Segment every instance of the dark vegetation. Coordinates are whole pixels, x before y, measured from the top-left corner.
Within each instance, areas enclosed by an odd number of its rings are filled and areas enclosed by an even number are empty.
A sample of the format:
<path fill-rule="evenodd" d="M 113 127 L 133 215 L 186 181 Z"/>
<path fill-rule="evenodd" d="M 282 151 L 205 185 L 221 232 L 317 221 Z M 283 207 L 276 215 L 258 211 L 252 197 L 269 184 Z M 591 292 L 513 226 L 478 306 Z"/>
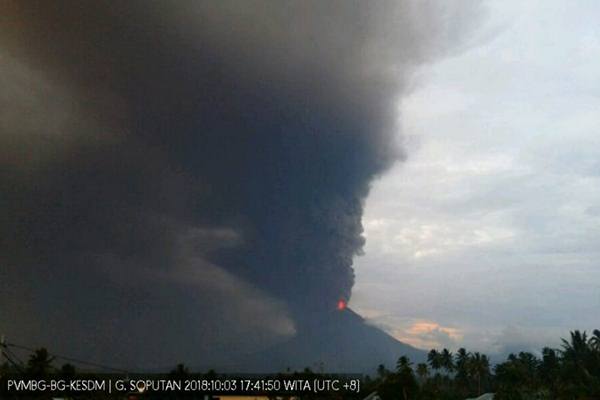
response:
<path fill-rule="evenodd" d="M 400 357 L 395 371 L 388 371 L 382 364 L 378 370 L 378 378 L 369 384 L 384 400 L 433 399 L 462 399 L 478 396 L 487 392 L 495 392 L 495 400 L 564 399 L 600 399 L 600 330 L 594 330 L 593 335 L 589 338 L 585 332 L 573 331 L 568 340 L 563 339 L 561 349 L 544 348 L 539 355 L 528 352 L 510 354 L 504 362 L 491 367 L 489 359 L 486 355 L 461 348 L 454 354 L 446 349 L 441 351 L 430 350 L 427 362 L 414 365 L 405 357 Z"/>
<path fill-rule="evenodd" d="M 361 394 L 344 395 L 334 394 L 330 397 L 317 396 L 313 398 L 361 398 L 375 390 L 383 400 L 436 399 L 464 399 L 478 396 L 487 392 L 494 392 L 496 400 L 563 399 L 600 399 L 600 330 L 594 330 L 591 336 L 578 330 L 571 332 L 569 340 L 563 338 L 561 349 L 544 347 L 538 355 L 528 352 L 510 354 L 504 362 L 492 366 L 487 356 L 478 352 L 470 352 L 461 347 L 455 354 L 446 349 L 440 351 L 432 349 L 428 354 L 426 363 L 413 364 L 408 357 L 400 356 L 394 371 L 389 370 L 383 365 L 378 366 L 376 378 L 365 377 Z M 20 373 L 30 377 L 39 378 L 50 376 L 69 378 L 83 374 L 68 363 L 58 367 L 54 366 L 56 359 L 43 348 L 32 353 L 24 366 L 6 362 L 0 366 L 0 376 L 12 373 Z M 310 379 L 320 376 L 328 377 L 305 368 L 302 372 L 288 372 L 277 376 Z M 167 376 L 180 378 L 191 375 L 189 369 L 180 363 Z M 205 376 L 215 378 L 219 377 L 215 371 L 209 371 Z"/>

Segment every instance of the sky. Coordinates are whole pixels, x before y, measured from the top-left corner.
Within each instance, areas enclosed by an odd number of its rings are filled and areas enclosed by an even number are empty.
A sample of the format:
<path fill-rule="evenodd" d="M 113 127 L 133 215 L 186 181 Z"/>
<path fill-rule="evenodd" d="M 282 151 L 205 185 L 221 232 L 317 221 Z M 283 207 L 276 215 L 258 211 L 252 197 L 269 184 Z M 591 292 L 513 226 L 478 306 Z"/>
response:
<path fill-rule="evenodd" d="M 562 2 L 394 1 L 237 1 L 19 2 L 10 0 L 0 5 L 0 318 L 0 332 L 31 347 L 46 346 L 59 353 L 119 366 L 144 367 L 176 364 L 215 365 L 243 354 L 254 354 L 297 336 L 314 333 L 341 300 L 400 340 L 422 347 L 463 345 L 488 352 L 550 344 L 573 329 L 596 329 L 600 275 L 595 264 L 599 233 L 598 151 L 599 6 L 594 2 Z"/>
<path fill-rule="evenodd" d="M 400 125 L 396 137 L 404 146 L 406 158 L 373 183 L 363 218 L 366 240 L 364 255 L 355 259 L 356 281 L 350 306 L 399 339 L 422 348 L 443 347 L 454 349 L 460 347 L 499 354 L 517 350 L 539 350 L 546 345 L 558 346 L 571 329 L 590 330 L 600 326 L 600 131 L 600 5 L 593 1 L 501 1 L 488 3 L 486 19 L 465 52 L 420 67 L 413 77 L 413 89 L 396 103 Z"/>

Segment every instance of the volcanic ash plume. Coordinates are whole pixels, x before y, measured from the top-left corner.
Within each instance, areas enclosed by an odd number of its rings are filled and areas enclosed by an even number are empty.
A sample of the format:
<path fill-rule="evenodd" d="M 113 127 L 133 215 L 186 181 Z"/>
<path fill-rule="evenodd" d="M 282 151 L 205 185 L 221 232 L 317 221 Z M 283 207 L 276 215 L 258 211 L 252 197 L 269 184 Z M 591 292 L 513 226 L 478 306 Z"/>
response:
<path fill-rule="evenodd" d="M 14 320 L 0 327 L 6 334 L 80 355 L 142 365 L 165 364 L 179 360 L 210 362 L 229 357 L 233 353 L 264 347 L 302 327 L 303 321 L 327 310 L 334 310 L 340 299 L 349 300 L 353 283 L 352 259 L 363 246 L 361 214 L 371 180 L 399 157 L 392 140 L 396 119 L 396 102 L 405 90 L 410 72 L 421 63 L 432 61 L 456 45 L 478 10 L 463 2 L 450 9 L 444 2 L 263 1 L 83 2 L 3 2 L 0 23 L 1 134 L 0 143 L 2 209 L 0 291 L 3 308 Z"/>

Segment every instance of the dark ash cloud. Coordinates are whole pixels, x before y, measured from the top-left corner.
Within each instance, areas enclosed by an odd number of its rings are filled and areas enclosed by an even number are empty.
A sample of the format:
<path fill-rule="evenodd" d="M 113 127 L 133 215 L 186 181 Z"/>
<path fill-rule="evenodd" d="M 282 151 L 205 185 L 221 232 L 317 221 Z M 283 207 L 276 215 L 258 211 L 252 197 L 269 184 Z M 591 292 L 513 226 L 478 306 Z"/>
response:
<path fill-rule="evenodd" d="M 395 101 L 405 89 L 408 75 L 414 66 L 440 56 L 460 35 L 457 26 L 473 16 L 471 6 L 447 11 L 437 3 L 293 2 L 115 2 L 9 2 L 4 3 L 0 25 L 0 70 L 3 84 L 0 147 L 2 204 L 0 298 L 13 320 L 0 326 L 11 336 L 113 361 L 150 365 L 183 359 L 193 363 L 222 360 L 236 353 L 265 346 L 303 327 L 303 320 L 334 307 L 340 297 L 349 299 L 353 283 L 352 258 L 363 246 L 361 216 L 370 181 L 400 155 L 391 141 L 395 120 Z"/>

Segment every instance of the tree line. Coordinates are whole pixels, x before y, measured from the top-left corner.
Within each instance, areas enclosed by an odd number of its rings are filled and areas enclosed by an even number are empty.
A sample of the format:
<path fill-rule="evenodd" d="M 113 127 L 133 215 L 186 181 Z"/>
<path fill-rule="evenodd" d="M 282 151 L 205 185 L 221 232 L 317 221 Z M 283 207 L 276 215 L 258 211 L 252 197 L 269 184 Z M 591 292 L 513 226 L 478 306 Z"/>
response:
<path fill-rule="evenodd" d="M 583 400 L 600 399 L 600 330 L 594 330 L 592 335 L 577 330 L 570 333 L 569 339 L 562 339 L 561 348 L 545 347 L 537 354 L 525 351 L 509 355 L 505 361 L 492 366 L 488 356 L 479 352 L 471 352 L 462 347 L 454 353 L 445 348 L 441 350 L 432 349 L 427 355 L 427 361 L 414 365 L 408 357 L 400 356 L 394 370 L 389 370 L 383 365 L 379 365 L 375 378 L 365 377 L 362 394 L 377 391 L 382 400 L 455 400 L 478 396 L 487 392 L 495 392 L 495 400 L 511 400 L 578 399 Z M 58 368 L 53 365 L 55 359 L 42 347 L 31 354 L 26 364 L 17 370 L 8 361 L 0 366 L 0 376 L 12 372 L 19 372 L 35 377 L 42 377 L 50 374 L 71 377 L 76 375 L 75 366 L 67 363 Z M 168 375 L 181 377 L 189 374 L 189 369 L 180 363 Z M 306 368 L 301 374 L 309 376 L 320 375 Z M 207 376 L 218 376 L 211 369 Z"/>
<path fill-rule="evenodd" d="M 562 339 L 562 346 L 557 349 L 546 347 L 537 355 L 530 352 L 521 352 L 509 355 L 505 361 L 492 366 L 488 357 L 484 354 L 477 352 L 469 352 L 464 347 L 453 353 L 447 349 L 429 351 L 426 363 L 419 363 L 415 365 L 405 356 L 399 357 L 395 370 L 389 371 L 383 365 L 379 366 L 376 379 L 369 382 L 369 387 L 377 391 L 383 400 L 393 400 L 464 399 L 478 396 L 487 392 L 495 393 L 495 400 L 592 399 L 600 399 L 600 330 L 594 330 L 592 335 L 588 337 L 587 332 L 576 331 L 570 333 L 570 339 Z"/>

